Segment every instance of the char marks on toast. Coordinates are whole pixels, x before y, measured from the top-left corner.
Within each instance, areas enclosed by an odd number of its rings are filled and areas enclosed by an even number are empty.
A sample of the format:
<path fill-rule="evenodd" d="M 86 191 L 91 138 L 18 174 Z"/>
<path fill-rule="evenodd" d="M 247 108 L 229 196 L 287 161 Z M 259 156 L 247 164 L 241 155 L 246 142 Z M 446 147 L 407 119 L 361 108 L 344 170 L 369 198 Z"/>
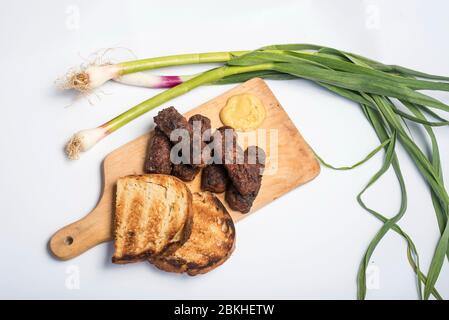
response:
<path fill-rule="evenodd" d="M 191 275 L 203 274 L 214 269 L 226 261 L 234 249 L 235 241 L 235 228 L 231 217 L 219 199 L 209 192 L 193 193 L 193 217 L 192 230 L 189 239 L 175 251 L 150 258 L 150 262 L 165 271 L 180 273 L 187 273 Z"/>
<path fill-rule="evenodd" d="M 111 262 L 118 263 L 129 263 L 144 260 L 152 256 L 161 254 L 172 247 L 177 247 L 186 241 L 190 234 L 192 218 L 191 194 L 187 186 L 177 178 L 168 175 L 152 174 L 153 175 L 129 176 L 120 178 L 117 183 L 117 189 L 116 208 L 114 225 L 115 251 Z"/>

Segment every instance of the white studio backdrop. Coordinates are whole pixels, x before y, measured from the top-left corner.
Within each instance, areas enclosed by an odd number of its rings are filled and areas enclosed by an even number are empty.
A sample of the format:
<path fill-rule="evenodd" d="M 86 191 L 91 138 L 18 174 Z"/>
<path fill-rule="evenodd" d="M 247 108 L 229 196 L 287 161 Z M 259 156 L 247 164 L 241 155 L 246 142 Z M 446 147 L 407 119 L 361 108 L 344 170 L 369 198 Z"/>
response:
<path fill-rule="evenodd" d="M 449 26 L 447 1 L 357 1 L 353 0 L 327 1 L 156 1 L 5 1 L 0 12 L 0 69 L 0 105 L 2 112 L 0 131 L 1 164 L 0 169 L 0 193 L 2 201 L 2 219 L 0 225 L 0 252 L 4 253 L 0 266 L 0 298 L 16 298 L 99 299 L 103 298 L 172 299 L 258 298 L 275 299 L 352 299 L 356 297 L 356 273 L 366 247 L 380 226 L 379 222 L 357 205 L 355 196 L 383 162 L 380 154 L 362 167 L 348 172 L 336 172 L 323 168 L 320 177 L 279 199 L 237 225 L 237 248 L 230 260 L 214 272 L 194 278 L 164 273 L 145 263 L 121 266 L 111 264 L 112 244 L 103 244 L 70 261 L 63 262 L 53 259 L 47 249 L 47 240 L 57 229 L 84 216 L 95 206 L 101 191 L 101 161 L 110 151 L 148 131 L 157 110 L 152 111 L 108 137 L 78 161 L 68 161 L 62 151 L 67 139 L 78 130 L 98 125 L 160 91 L 108 84 L 95 94 L 85 97 L 56 90 L 54 80 L 69 69 L 87 61 L 100 49 L 111 48 L 108 58 L 119 60 L 182 53 L 250 49 L 277 43 L 317 43 L 357 53 L 388 63 L 398 64 L 431 73 L 449 75 L 447 30 Z M 286 82 L 267 82 L 310 145 L 326 160 L 337 165 L 351 164 L 361 159 L 379 143 L 375 135 L 358 107 L 305 81 L 297 80 Z M 400 237 L 390 231 L 375 251 L 368 272 L 368 299 L 417 299 L 415 280 L 406 258 L 406 245 Z M 413 238 L 420 253 L 423 270 L 427 270 L 438 238 L 438 229 L 428 190 L 409 158 L 399 147 L 399 154 L 409 193 L 409 209 L 400 224 Z M 399 192 L 395 176 L 390 172 L 364 197 L 369 204 L 389 216 L 393 216 L 399 205 Z M 171 102 L 183 113 L 227 90 L 232 86 L 211 86 L 199 88 Z M 440 142 L 444 173 L 449 177 L 449 130 L 439 127 L 437 134 Z M 449 297 L 449 269 L 446 261 L 436 287 L 444 297 Z M 210 66 L 191 66 L 163 70 L 167 74 L 191 74 Z M 440 94 L 438 98 L 449 103 L 449 94 Z"/>

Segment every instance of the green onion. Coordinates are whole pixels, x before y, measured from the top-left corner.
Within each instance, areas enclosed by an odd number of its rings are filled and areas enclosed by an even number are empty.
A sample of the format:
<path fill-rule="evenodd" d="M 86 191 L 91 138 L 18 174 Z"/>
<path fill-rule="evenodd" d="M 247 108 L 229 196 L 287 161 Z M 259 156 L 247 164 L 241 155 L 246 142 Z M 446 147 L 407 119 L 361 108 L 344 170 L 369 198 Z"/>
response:
<path fill-rule="evenodd" d="M 192 64 L 210 63 L 225 62 L 237 56 L 247 53 L 247 51 L 235 51 L 233 52 L 219 52 L 201 53 L 183 54 L 152 58 L 123 62 L 115 64 L 105 64 L 99 65 L 91 64 L 76 71 L 71 71 L 65 75 L 61 87 L 64 89 L 74 89 L 83 92 L 89 92 L 101 86 L 108 81 L 113 80 L 127 84 L 151 87 L 152 88 L 166 88 L 180 83 L 188 79 L 188 77 L 178 76 L 163 76 L 141 75 L 127 77 L 126 75 L 142 71 L 165 67 Z"/>
<path fill-rule="evenodd" d="M 326 89 L 359 105 L 379 139 L 381 144 L 362 160 L 351 166 L 335 167 L 325 162 L 317 156 L 324 166 L 338 170 L 349 170 L 360 166 L 382 150 L 385 150 L 384 163 L 357 196 L 357 200 L 362 207 L 377 218 L 382 224 L 367 248 L 359 267 L 357 278 L 357 297 L 363 300 L 366 296 L 366 268 L 377 246 L 385 235 L 391 230 L 400 235 L 407 243 L 407 258 L 417 278 L 418 294 L 420 298 L 428 299 L 432 295 L 437 299 L 442 299 L 435 287 L 446 256 L 449 260 L 449 197 L 442 174 L 438 143 L 432 128 L 438 126 L 447 126 L 449 122 L 436 113 L 433 109 L 449 112 L 448 105 L 418 90 L 426 90 L 449 91 L 449 77 L 433 75 L 394 65 L 386 65 L 359 55 L 322 46 L 307 44 L 289 44 L 264 47 L 254 51 L 202 54 L 204 56 L 185 55 L 148 59 L 114 65 L 119 75 L 136 74 L 145 70 L 174 65 L 208 62 L 221 62 L 223 66 L 192 76 L 184 76 L 168 85 L 173 87 L 143 102 L 97 128 L 82 131 L 73 137 L 67 148 L 69 157 L 77 158 L 80 152 L 87 150 L 103 138 L 143 114 L 201 85 L 238 83 L 254 77 L 282 80 L 287 80 L 299 78 L 307 79 Z M 440 236 L 427 275 L 421 271 L 418 252 L 410 236 L 397 225 L 406 212 L 407 204 L 407 191 L 396 150 L 397 144 L 401 144 L 421 174 L 428 186 L 440 232 Z M 363 201 L 362 195 L 390 168 L 395 172 L 401 191 L 401 205 L 397 213 L 389 218 L 368 207 Z M 431 142 L 431 151 L 429 155 L 414 142 L 408 129 L 409 121 L 424 129 Z M 143 84 L 136 80 L 134 84 Z"/>
<path fill-rule="evenodd" d="M 321 164 L 330 169 L 336 170 L 339 171 L 351 170 L 356 168 L 362 165 L 367 162 L 378 153 L 385 147 L 393 141 L 391 139 L 387 139 L 383 142 L 366 156 L 365 158 L 350 166 L 343 166 L 337 167 L 330 164 L 325 161 L 314 151 L 313 151 L 316 157 L 320 162 Z"/>
<path fill-rule="evenodd" d="M 179 85 L 165 91 L 139 104 L 111 120 L 98 127 L 98 128 L 83 130 L 75 134 L 66 146 L 66 151 L 70 159 L 78 159 L 80 152 L 84 152 L 90 149 L 99 141 L 111 133 L 125 125 L 136 118 L 160 105 L 197 87 L 205 84 L 214 82 L 225 77 L 241 73 L 270 69 L 272 64 L 262 64 L 260 65 L 238 67 L 226 66 L 214 69 L 203 73 Z"/>

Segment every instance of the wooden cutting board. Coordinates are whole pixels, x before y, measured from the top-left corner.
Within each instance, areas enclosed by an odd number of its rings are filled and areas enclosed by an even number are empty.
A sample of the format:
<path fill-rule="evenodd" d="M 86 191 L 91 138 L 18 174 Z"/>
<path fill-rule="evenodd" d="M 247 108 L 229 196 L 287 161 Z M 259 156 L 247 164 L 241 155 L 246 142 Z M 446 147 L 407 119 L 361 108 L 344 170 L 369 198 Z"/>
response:
<path fill-rule="evenodd" d="M 228 98 L 234 95 L 244 93 L 250 93 L 258 97 L 267 109 L 267 116 L 260 128 L 268 131 L 262 132 L 256 143 L 266 151 L 267 157 L 267 163 L 260 191 L 255 201 L 250 213 L 244 214 L 229 209 L 224 199 L 224 194 L 217 195 L 229 211 L 234 221 L 236 222 L 300 185 L 310 181 L 320 173 L 320 166 L 313 153 L 297 129 L 264 81 L 258 78 L 254 78 L 205 103 L 185 114 L 187 118 L 195 114 L 201 114 L 210 118 L 213 128 L 217 128 L 223 125 L 219 118 L 219 111 L 225 105 Z M 61 229 L 53 235 L 50 241 L 50 249 L 56 257 L 65 260 L 75 257 L 92 247 L 112 239 L 112 221 L 114 210 L 115 186 L 118 178 L 126 175 L 143 173 L 143 167 L 150 133 L 136 139 L 115 150 L 106 157 L 103 164 L 104 176 L 104 185 L 103 194 L 95 209 L 84 218 Z M 193 182 L 188 184 L 192 192 L 200 191 L 200 173 Z M 244 134 L 239 133 L 239 143 L 244 148 L 249 144 Z"/>

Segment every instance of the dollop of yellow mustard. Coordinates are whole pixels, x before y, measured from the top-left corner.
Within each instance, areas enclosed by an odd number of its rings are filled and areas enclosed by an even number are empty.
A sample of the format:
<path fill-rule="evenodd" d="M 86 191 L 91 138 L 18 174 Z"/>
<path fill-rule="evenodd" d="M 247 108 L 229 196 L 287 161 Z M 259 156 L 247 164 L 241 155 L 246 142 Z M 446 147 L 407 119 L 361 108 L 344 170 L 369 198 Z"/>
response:
<path fill-rule="evenodd" d="M 233 127 L 236 131 L 251 131 L 257 129 L 263 122 L 266 116 L 266 110 L 259 98 L 251 94 L 239 94 L 229 98 L 225 106 L 220 110 L 220 118 L 223 124 Z"/>

